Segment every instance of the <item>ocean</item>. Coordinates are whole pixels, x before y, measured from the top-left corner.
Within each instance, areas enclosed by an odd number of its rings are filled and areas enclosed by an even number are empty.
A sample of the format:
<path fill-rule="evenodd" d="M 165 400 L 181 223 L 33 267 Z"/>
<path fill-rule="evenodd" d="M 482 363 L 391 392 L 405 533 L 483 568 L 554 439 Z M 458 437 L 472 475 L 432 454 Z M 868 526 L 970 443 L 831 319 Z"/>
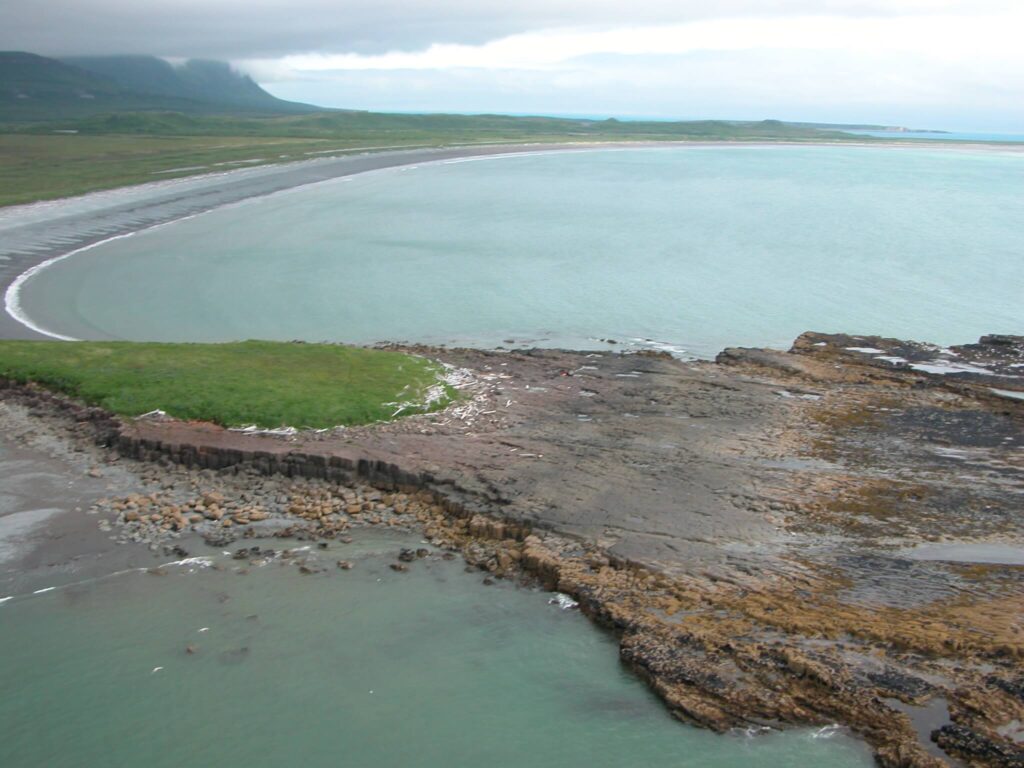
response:
<path fill-rule="evenodd" d="M 209 341 L 254 338 L 352 342 L 401 341 L 482 346 L 653 347 L 706 358 L 728 345 L 785 347 L 803 330 L 880 334 L 947 344 L 972 341 L 982 334 L 1021 332 L 1024 261 L 1024 153 L 991 149 L 821 146 L 707 146 L 701 147 L 603 150 L 459 159 L 376 171 L 259 197 L 101 244 L 56 263 L 25 282 L 18 297 L 24 314 L 44 329 L 76 338 Z"/>
<path fill-rule="evenodd" d="M 416 766 L 422 768 L 485 765 L 494 768 L 642 768 L 646 766 L 722 768 L 751 764 L 771 768 L 812 765 L 822 768 L 866 768 L 873 764 L 868 749 L 841 729 L 830 727 L 721 736 L 676 722 L 643 683 L 619 664 L 615 637 L 596 628 L 577 610 L 560 606 L 551 594 L 501 581 L 485 587 L 482 573 L 436 556 L 410 564 L 408 574 L 389 569 L 400 547 L 423 547 L 417 536 L 364 529 L 355 533 L 355 542 L 295 554 L 323 572 L 306 575 L 280 556 L 254 567 L 207 548 L 190 560 L 165 564 L 156 575 L 139 569 L 18 596 L 0 604 L 1 764 L 6 768 L 103 766 L 107 768 L 210 766 L 232 768 Z M 345 572 L 333 565 L 341 557 L 354 564 Z M 257 542 L 280 550 L 284 541 Z"/>

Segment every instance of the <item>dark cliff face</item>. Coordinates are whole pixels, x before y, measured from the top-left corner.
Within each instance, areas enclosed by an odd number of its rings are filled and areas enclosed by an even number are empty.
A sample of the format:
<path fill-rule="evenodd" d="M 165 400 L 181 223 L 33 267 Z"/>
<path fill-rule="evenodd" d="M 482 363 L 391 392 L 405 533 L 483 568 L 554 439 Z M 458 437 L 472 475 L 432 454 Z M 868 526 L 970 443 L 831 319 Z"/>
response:
<path fill-rule="evenodd" d="M 249 77 L 236 71 L 226 62 L 207 60 L 190 60 L 178 67 L 153 56 L 100 56 L 94 57 L 71 57 L 61 61 L 108 80 L 125 89 L 140 93 L 235 106 L 259 107 L 274 111 L 303 111 L 304 106 L 281 101 L 265 91 Z"/>
<path fill-rule="evenodd" d="M 0 120 L 45 120 L 121 111 L 156 110 L 192 113 L 298 113 L 316 111 L 316 107 L 280 100 L 265 91 L 249 77 L 236 71 L 225 61 L 192 60 L 178 66 L 153 56 L 114 56 L 50 58 L 22 52 L 0 52 Z"/>

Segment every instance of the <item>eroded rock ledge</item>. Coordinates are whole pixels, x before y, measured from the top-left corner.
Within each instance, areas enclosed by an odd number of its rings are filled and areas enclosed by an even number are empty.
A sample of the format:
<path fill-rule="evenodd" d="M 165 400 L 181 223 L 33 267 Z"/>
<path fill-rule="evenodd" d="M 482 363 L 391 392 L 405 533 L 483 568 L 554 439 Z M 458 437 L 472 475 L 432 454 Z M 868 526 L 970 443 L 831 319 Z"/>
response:
<path fill-rule="evenodd" d="M 408 510 L 433 538 L 501 577 L 524 571 L 577 600 L 589 615 L 620 633 L 622 657 L 642 674 L 679 718 L 718 730 L 766 725 L 843 723 L 865 737 L 886 766 L 938 766 L 951 756 L 973 765 L 1024 766 L 1024 519 L 1024 338 L 999 336 L 951 349 L 878 338 L 807 333 L 788 351 L 728 349 L 714 362 L 685 363 L 663 356 L 551 351 L 508 352 L 414 349 L 476 373 L 469 406 L 380 426 L 280 437 L 243 435 L 210 425 L 162 421 L 124 422 L 29 387 L 5 386 L 4 397 L 74 423 L 78 432 L 132 458 L 204 467 L 228 473 L 261 472 L 342 484 L 361 482 L 414 499 Z M 339 535 L 349 512 L 329 500 L 287 512 L 314 535 Z M 250 523 L 229 520 L 235 536 Z"/>

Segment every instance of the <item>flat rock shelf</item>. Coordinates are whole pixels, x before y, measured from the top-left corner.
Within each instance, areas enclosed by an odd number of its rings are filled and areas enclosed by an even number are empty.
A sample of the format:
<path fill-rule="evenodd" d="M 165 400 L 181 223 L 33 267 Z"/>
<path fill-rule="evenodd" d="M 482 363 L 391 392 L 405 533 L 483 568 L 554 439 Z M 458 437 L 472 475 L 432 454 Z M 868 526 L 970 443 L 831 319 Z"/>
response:
<path fill-rule="evenodd" d="M 94 448 L 99 474 L 135 461 L 157 488 L 98 499 L 91 508 L 116 539 L 167 548 L 167 557 L 187 561 L 198 537 L 249 566 L 280 555 L 267 536 L 331 553 L 315 562 L 296 561 L 310 572 L 359 566 L 333 549 L 364 527 L 415 530 L 426 544 L 402 544 L 386 570 L 402 577 L 438 552 L 459 552 L 486 582 L 533 584 L 559 593 L 558 606 L 573 606 L 614 632 L 621 657 L 680 719 L 724 733 L 838 724 L 866 740 L 883 766 L 938 766 L 956 759 L 979 765 L 1014 766 L 1022 759 L 1016 723 L 1023 722 L 1020 610 L 1024 573 L 1014 562 L 913 556 L 943 541 L 1024 550 L 1020 516 L 1024 404 L 1001 393 L 1023 391 L 1024 338 L 998 335 L 953 348 L 874 337 L 806 333 L 787 351 L 728 348 L 713 362 L 682 362 L 667 355 L 556 351 L 497 352 L 408 348 L 475 373 L 465 399 L 445 411 L 382 425 L 283 437 L 247 435 L 208 425 L 161 420 L 120 421 L 28 386 L 3 389 L 8 409 L 26 411 Z"/>

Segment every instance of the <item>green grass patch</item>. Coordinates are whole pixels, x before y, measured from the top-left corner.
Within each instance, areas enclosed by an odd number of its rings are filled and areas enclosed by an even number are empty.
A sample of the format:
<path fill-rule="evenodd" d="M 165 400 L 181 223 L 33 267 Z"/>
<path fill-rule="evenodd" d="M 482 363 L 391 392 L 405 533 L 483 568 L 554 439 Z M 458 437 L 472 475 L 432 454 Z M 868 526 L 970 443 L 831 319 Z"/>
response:
<path fill-rule="evenodd" d="M 429 388 L 442 386 L 443 397 L 422 410 L 436 410 L 454 400 L 455 391 L 440 381 L 441 364 L 398 352 L 335 345 L 253 341 L 219 344 L 187 344 L 112 342 L 0 341 L 0 376 L 20 382 L 33 382 L 128 417 L 160 409 L 177 418 L 209 421 L 226 426 L 297 427 L 320 428 L 371 423 L 392 418 L 398 403 L 424 404 Z M 403 416 L 418 410 L 409 406 L 402 412 Z"/>
<path fill-rule="evenodd" d="M 279 116 L 197 115 L 168 112 L 129 112 L 32 123 L 0 123 L 0 206 L 81 194 L 91 191 L 233 168 L 252 160 L 268 163 L 286 162 L 369 148 L 474 144 L 645 141 L 833 141 L 845 138 L 871 139 L 773 121 L 751 123 L 720 121 L 656 122 L 472 115 L 411 115 L 358 112 L 335 112 Z"/>
<path fill-rule="evenodd" d="M 283 163 L 328 153 L 341 153 L 365 145 L 356 140 L 337 140 L 263 137 L 177 136 L 124 136 L 0 134 L 0 206 L 11 205 L 82 194 L 98 190 L 270 163 Z"/>

